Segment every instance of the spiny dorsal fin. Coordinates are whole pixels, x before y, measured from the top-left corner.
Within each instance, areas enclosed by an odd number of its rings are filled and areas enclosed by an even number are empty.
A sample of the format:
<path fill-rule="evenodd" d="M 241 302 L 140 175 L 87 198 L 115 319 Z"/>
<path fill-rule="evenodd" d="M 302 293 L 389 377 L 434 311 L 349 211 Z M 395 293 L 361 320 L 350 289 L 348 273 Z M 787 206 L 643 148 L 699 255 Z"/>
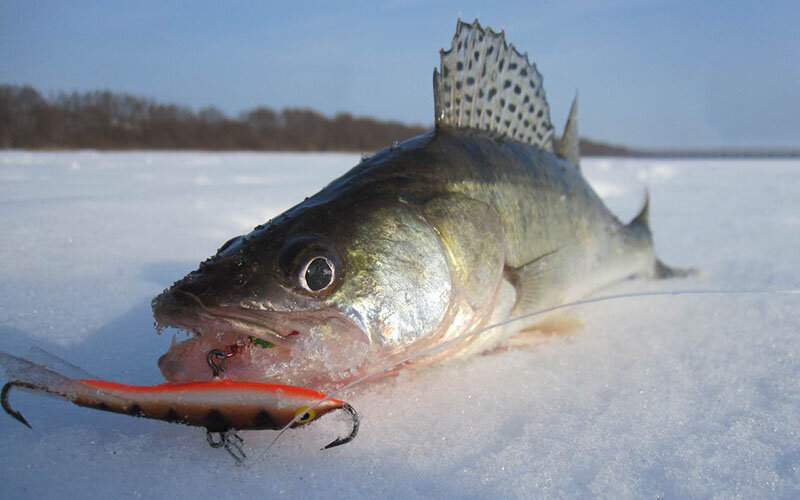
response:
<path fill-rule="evenodd" d="M 580 169 L 580 157 L 577 113 L 578 103 L 578 96 L 577 92 L 574 98 L 563 134 L 559 142 L 558 152 L 558 156 L 575 165 Z"/>
<path fill-rule="evenodd" d="M 504 33 L 495 33 L 490 27 L 484 30 L 476 20 L 470 25 L 459 20 L 451 48 L 441 52 L 441 72 L 434 70 L 435 121 L 437 128 L 441 126 L 482 130 L 516 141 L 536 146 L 548 152 L 554 152 L 553 126 L 550 121 L 549 107 L 542 84 L 542 77 L 534 65 L 529 62 L 526 54 L 521 54 L 511 45 L 506 43 Z"/>

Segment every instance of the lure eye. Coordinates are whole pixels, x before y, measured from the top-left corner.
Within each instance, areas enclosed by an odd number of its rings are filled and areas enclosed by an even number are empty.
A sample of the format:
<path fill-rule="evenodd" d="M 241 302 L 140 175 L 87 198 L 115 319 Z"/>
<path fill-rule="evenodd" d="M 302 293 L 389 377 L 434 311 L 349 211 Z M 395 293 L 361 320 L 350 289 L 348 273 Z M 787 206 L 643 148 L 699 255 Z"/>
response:
<path fill-rule="evenodd" d="M 334 264 L 326 257 L 319 256 L 311 259 L 305 267 L 301 277 L 301 282 L 308 291 L 317 292 L 322 291 L 332 284 L 334 280 Z"/>
<path fill-rule="evenodd" d="M 297 420 L 298 423 L 306 423 L 314 419 L 316 415 L 315 411 L 313 409 L 301 408 L 295 413 L 295 417 L 302 414 L 302 417 Z"/>

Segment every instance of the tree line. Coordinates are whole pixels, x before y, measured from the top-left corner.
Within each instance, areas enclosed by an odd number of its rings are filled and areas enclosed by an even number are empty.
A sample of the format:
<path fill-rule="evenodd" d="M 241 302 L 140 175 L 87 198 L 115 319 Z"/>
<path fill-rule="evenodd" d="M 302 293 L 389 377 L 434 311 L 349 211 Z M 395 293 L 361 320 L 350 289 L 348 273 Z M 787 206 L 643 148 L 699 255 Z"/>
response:
<path fill-rule="evenodd" d="M 277 111 L 263 105 L 231 118 L 215 107 L 207 107 L 195 111 L 185 106 L 160 103 L 152 99 L 108 91 L 60 93 L 46 98 L 33 87 L 0 84 L 0 148 L 33 149 L 181 149 L 216 150 L 342 151 L 371 152 L 427 131 L 427 127 L 408 125 L 393 121 L 383 121 L 340 113 L 331 118 L 310 109 L 290 108 Z M 800 156 L 799 150 L 774 151 L 770 150 L 635 150 L 581 138 L 580 151 L 583 156 L 626 156 L 645 157 Z"/>
<path fill-rule="evenodd" d="M 39 149 L 182 149 L 223 150 L 357 151 L 364 152 L 382 149 L 396 140 L 402 140 L 427 131 L 424 127 L 352 116 L 347 113 L 340 113 L 331 118 L 312 110 L 292 108 L 276 111 L 267 107 L 259 107 L 242 113 L 234 119 L 213 106 L 196 111 L 184 106 L 160 103 L 154 100 L 126 94 L 104 91 L 63 93 L 47 98 L 31 86 L 0 85 L 0 148 Z"/>

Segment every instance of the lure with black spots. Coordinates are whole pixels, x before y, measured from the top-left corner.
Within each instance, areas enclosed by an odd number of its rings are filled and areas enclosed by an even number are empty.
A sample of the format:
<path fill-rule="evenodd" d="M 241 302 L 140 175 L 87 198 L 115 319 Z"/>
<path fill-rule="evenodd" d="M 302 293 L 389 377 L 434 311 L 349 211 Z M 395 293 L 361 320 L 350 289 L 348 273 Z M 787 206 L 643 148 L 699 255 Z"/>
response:
<path fill-rule="evenodd" d="M 337 399 L 330 399 L 323 393 L 300 387 L 256 382 L 240 382 L 216 378 L 211 381 L 147 386 L 128 385 L 107 381 L 69 378 L 27 360 L 0 352 L 0 363 L 12 380 L 4 385 L 0 394 L 0 402 L 7 413 L 25 425 L 31 427 L 21 413 L 11 408 L 8 401 L 9 391 L 13 387 L 43 392 L 64 398 L 77 405 L 111 412 L 206 428 L 209 435 L 209 443 L 215 447 L 224 446 L 240 464 L 245 457 L 241 447 L 241 439 L 234 434 L 238 430 L 278 430 L 286 426 L 299 427 L 334 410 L 344 409 L 354 420 L 351 433 L 327 445 L 325 449 L 347 443 L 356 436 L 359 424 L 357 413 L 350 405 Z M 219 440 L 214 440 L 212 434 L 220 434 Z"/>

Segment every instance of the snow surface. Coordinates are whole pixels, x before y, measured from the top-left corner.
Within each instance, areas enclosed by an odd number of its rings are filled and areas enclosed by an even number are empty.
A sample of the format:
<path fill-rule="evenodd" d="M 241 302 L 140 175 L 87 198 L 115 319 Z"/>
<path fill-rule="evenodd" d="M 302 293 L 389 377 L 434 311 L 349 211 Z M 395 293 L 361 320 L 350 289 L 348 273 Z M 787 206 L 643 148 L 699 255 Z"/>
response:
<path fill-rule="evenodd" d="M 49 498 L 168 497 L 186 498 L 363 496 L 389 498 L 416 496 L 502 497 L 577 496 L 684 498 L 718 496 L 798 498 L 800 487 L 800 296 L 761 295 L 638 297 L 579 307 L 584 328 L 533 348 L 497 352 L 357 387 L 344 396 L 362 415 L 361 433 L 353 443 L 323 453 L 319 448 L 346 430 L 344 422 L 332 417 L 284 435 L 262 461 L 238 469 L 224 452 L 209 448 L 200 429 L 104 413 L 21 392 L 12 393 L 12 402 L 35 427 L 31 431 L 2 414 L 0 496 Z M 359 161 L 354 154 L 1 152 L 0 169 L 0 350 L 23 356 L 32 345 L 44 348 L 103 378 L 132 383 L 160 383 L 156 361 L 171 339 L 153 332 L 150 299 L 232 236 L 243 233 L 308 195 Z M 637 212 L 645 183 L 651 186 L 651 218 L 659 254 L 667 263 L 701 267 L 706 279 L 624 282 L 606 293 L 699 288 L 800 288 L 800 160 L 662 160 L 586 159 L 585 174 L 616 213 L 625 220 Z M 243 432 L 250 456 L 260 454 L 275 432 Z"/>

